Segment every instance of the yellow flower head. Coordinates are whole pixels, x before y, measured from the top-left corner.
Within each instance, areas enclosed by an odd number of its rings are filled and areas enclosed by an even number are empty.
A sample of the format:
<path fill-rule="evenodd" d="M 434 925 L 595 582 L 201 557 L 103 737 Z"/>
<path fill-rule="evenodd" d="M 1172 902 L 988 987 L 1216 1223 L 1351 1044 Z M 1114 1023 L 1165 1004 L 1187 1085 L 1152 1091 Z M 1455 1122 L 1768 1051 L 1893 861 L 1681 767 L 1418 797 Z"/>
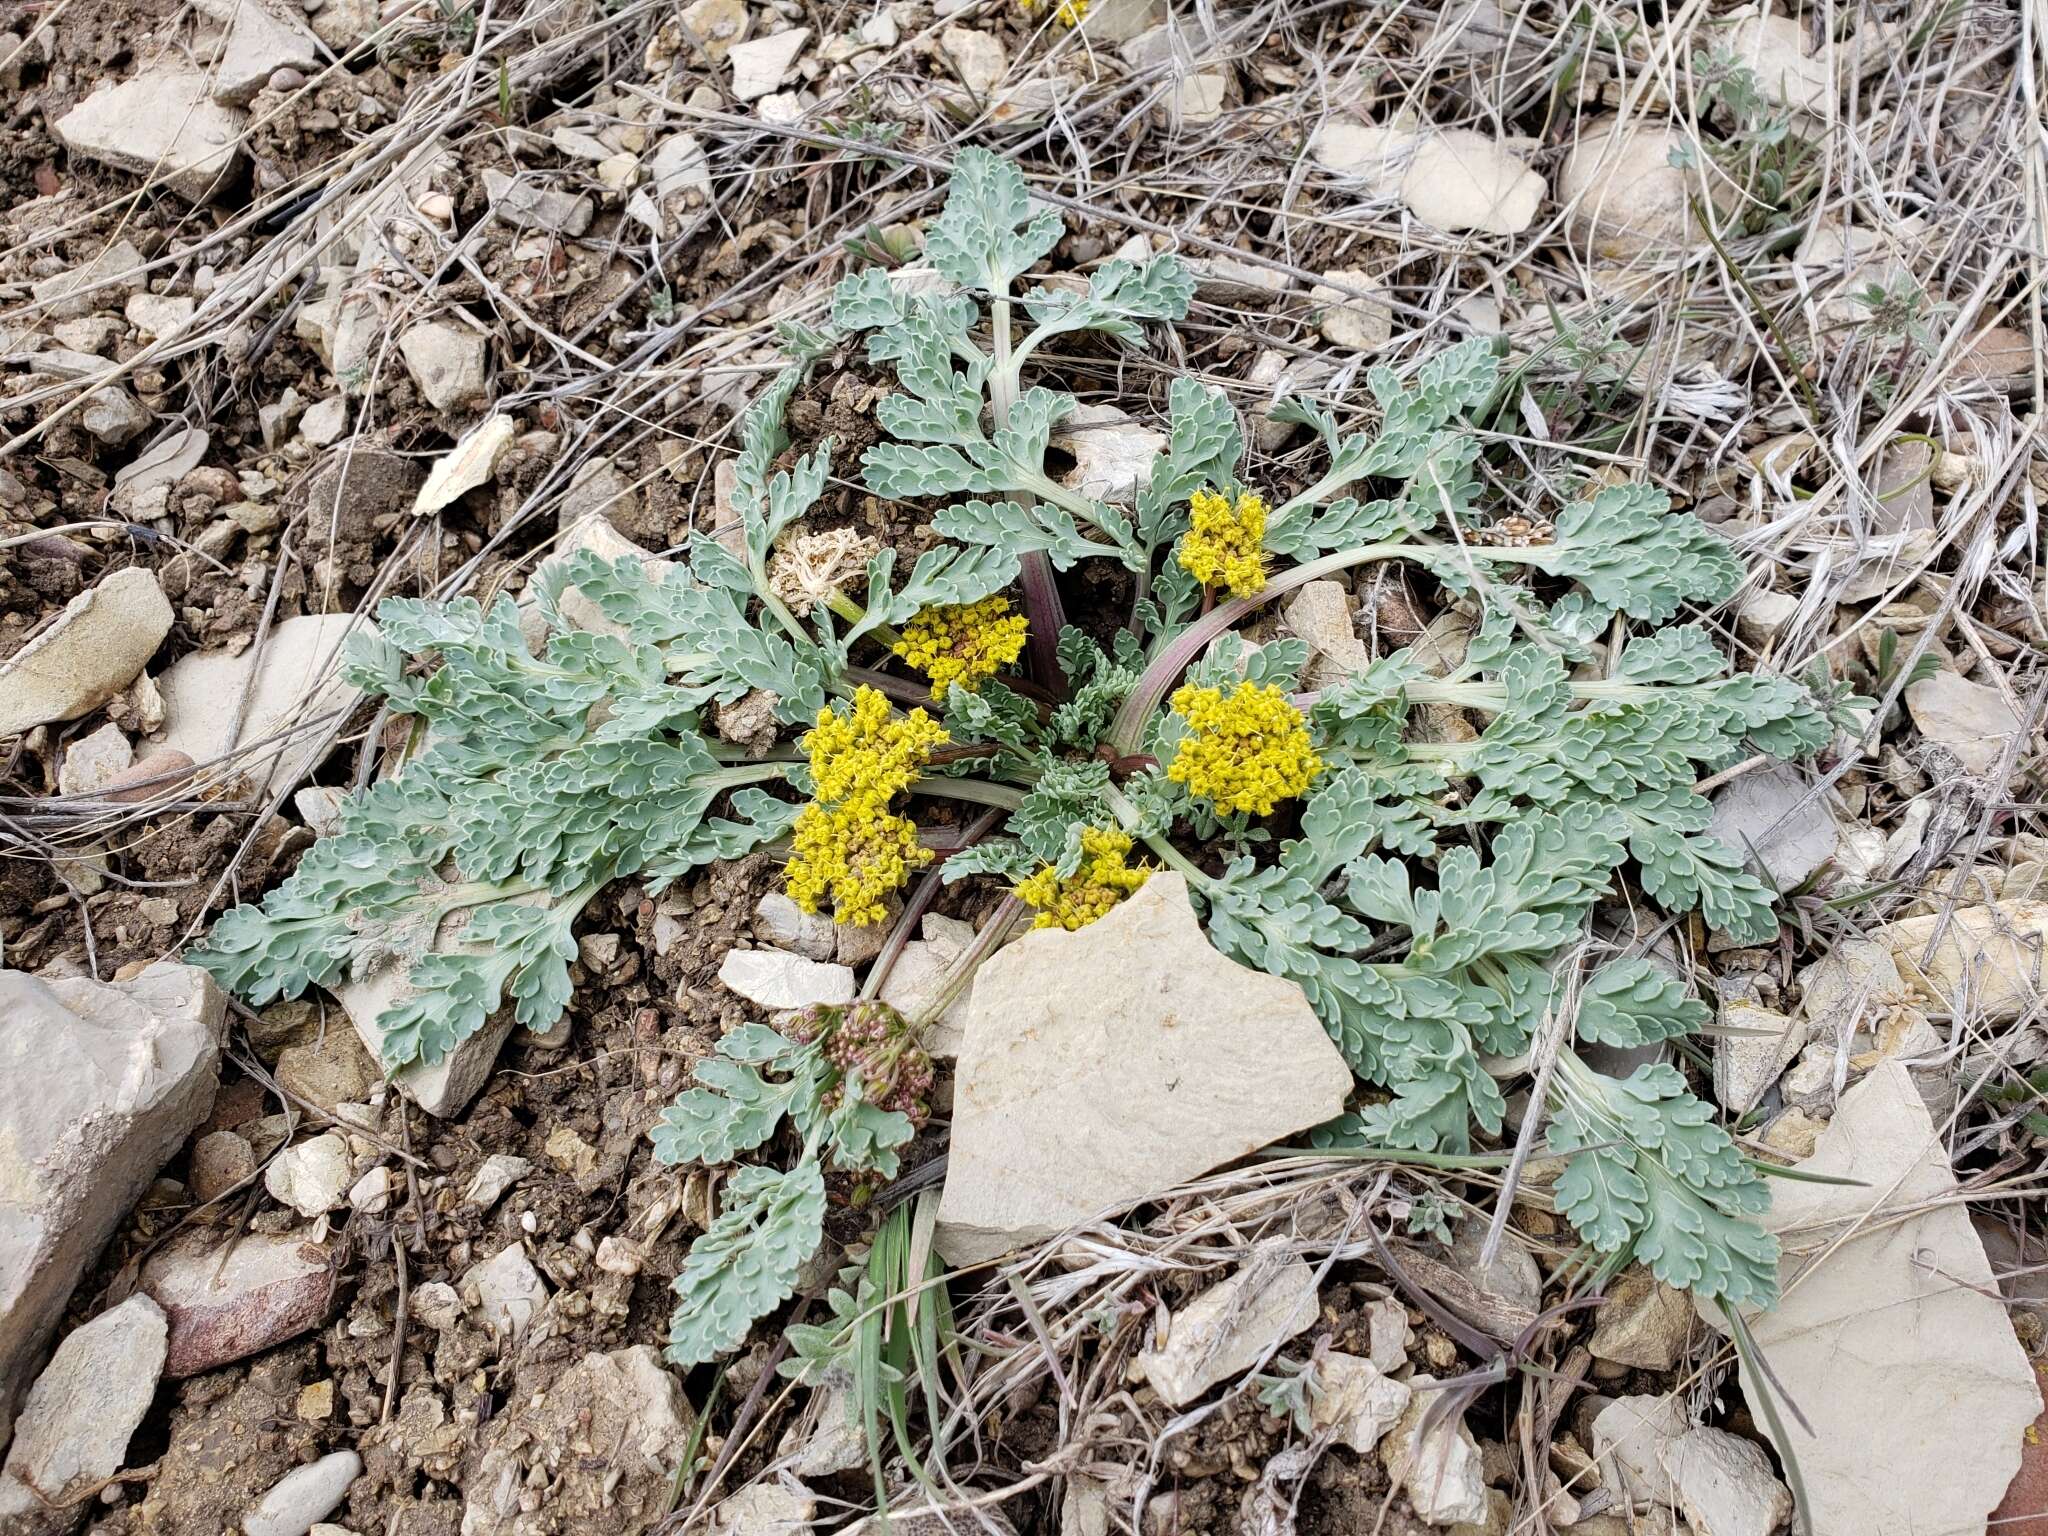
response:
<path fill-rule="evenodd" d="M 793 851 L 785 872 L 788 894 L 806 912 L 816 912 L 829 898 L 837 923 L 867 927 L 886 919 L 886 898 L 933 856 L 918 844 L 915 823 L 888 810 L 891 799 L 908 788 L 929 761 L 932 751 L 951 738 L 922 708 L 894 718 L 887 698 L 876 689 L 861 687 L 844 715 L 828 704 L 804 739 L 815 787 L 813 802 L 802 809 L 793 830 Z"/>
<path fill-rule="evenodd" d="M 851 926 L 871 926 L 887 919 L 886 898 L 908 880 L 911 873 L 933 859 L 932 850 L 918 846 L 916 825 L 908 819 L 852 801 L 828 808 L 813 802 L 802 809 L 793 830 L 793 852 L 785 873 L 788 894 L 804 912 L 817 912 L 828 897 L 836 922 Z"/>
<path fill-rule="evenodd" d="M 1188 725 L 1166 776 L 1220 811 L 1270 815 L 1279 801 L 1302 796 L 1323 765 L 1311 744 L 1304 717 L 1278 686 L 1240 681 L 1228 697 L 1216 688 L 1185 685 L 1173 694 L 1170 706 Z"/>
<path fill-rule="evenodd" d="M 930 679 L 933 699 L 942 699 L 949 687 L 957 686 L 971 692 L 1003 666 L 1016 662 L 1026 642 L 1028 625 L 1023 615 L 1011 616 L 1007 598 L 992 596 L 970 604 L 927 607 L 908 622 L 892 651 Z"/>
<path fill-rule="evenodd" d="M 1267 582 L 1263 542 L 1268 509 L 1262 497 L 1251 491 L 1239 491 L 1234 499 L 1226 493 L 1204 489 L 1194 492 L 1190 499 L 1191 526 L 1177 550 L 1179 563 L 1206 587 L 1227 589 L 1233 597 L 1250 597 L 1262 590 Z"/>
<path fill-rule="evenodd" d="M 1096 921 L 1145 883 L 1155 868 L 1148 864 L 1131 866 L 1126 862 L 1133 840 L 1121 831 L 1086 827 L 1081 831 L 1082 861 L 1073 874 L 1062 878 L 1053 864 L 1044 866 L 1016 886 L 1017 897 L 1037 910 L 1033 928 L 1060 927 L 1071 932 Z"/>
<path fill-rule="evenodd" d="M 887 698 L 878 690 L 864 686 L 857 689 L 852 706 L 843 717 L 830 704 L 822 709 L 813 728 L 803 738 L 815 786 L 815 799 L 823 805 L 860 799 L 880 810 L 896 794 L 908 788 L 928 762 L 933 749 L 950 741 L 947 731 L 920 708 L 894 719 Z"/>
<path fill-rule="evenodd" d="M 1078 27 L 1088 11 L 1089 0 L 1058 0 L 1053 12 L 1056 19 L 1063 25 L 1069 28 Z M 1037 10 L 1044 0 L 1020 0 L 1020 8 L 1028 14 Z"/>

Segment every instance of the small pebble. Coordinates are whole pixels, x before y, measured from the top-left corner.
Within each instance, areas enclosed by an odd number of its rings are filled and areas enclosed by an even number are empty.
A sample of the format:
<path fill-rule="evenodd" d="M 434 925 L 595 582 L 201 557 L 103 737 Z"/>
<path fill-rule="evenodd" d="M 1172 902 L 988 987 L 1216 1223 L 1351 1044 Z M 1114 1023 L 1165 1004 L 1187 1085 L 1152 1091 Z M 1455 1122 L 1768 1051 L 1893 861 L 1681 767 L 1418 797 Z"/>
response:
<path fill-rule="evenodd" d="M 305 77 L 301 71 L 290 67 L 280 67 L 272 72 L 268 80 L 268 86 L 270 90 L 282 93 L 297 90 L 305 84 Z"/>
<path fill-rule="evenodd" d="M 454 211 L 453 199 L 446 193 L 430 193 L 421 198 L 417 206 L 420 213 L 434 223 L 446 225 L 452 222 Z"/>

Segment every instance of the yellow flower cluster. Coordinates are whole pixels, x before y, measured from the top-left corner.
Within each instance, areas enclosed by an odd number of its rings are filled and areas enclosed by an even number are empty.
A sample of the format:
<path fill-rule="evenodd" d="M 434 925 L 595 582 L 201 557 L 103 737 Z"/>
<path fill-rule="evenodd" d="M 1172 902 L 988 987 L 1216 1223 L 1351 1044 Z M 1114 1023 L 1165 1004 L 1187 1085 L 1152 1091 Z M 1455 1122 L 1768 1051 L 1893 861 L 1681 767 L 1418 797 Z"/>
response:
<path fill-rule="evenodd" d="M 1183 686 L 1172 695 L 1171 707 L 1188 725 L 1167 775 L 1219 811 L 1270 815 L 1279 801 L 1302 796 L 1324 764 L 1312 747 L 1304 718 L 1278 686 L 1240 681 L 1230 696 L 1213 687 Z"/>
<path fill-rule="evenodd" d="M 1071 932 L 1096 921 L 1145 883 L 1155 869 L 1150 864 L 1129 865 L 1126 860 L 1133 846 L 1132 838 L 1120 831 L 1086 827 L 1081 833 L 1083 859 L 1074 873 L 1062 879 L 1054 865 L 1045 866 L 1016 886 L 1017 897 L 1037 910 L 1033 928 L 1060 927 Z"/>
<path fill-rule="evenodd" d="M 876 689 L 861 687 L 845 715 L 826 705 L 804 739 L 815 787 L 814 800 L 801 810 L 793 830 L 793 853 L 786 869 L 786 891 L 802 910 L 815 913 L 829 898 L 837 923 L 868 927 L 886 919 L 886 898 L 934 855 L 918 845 L 915 823 L 888 810 L 891 799 L 908 788 L 928 762 L 932 751 L 950 739 L 944 728 L 919 708 L 893 719 L 887 698 Z"/>
<path fill-rule="evenodd" d="M 1261 495 L 1242 490 L 1233 498 L 1225 493 L 1205 489 L 1194 492 L 1190 499 L 1191 527 L 1179 545 L 1178 562 L 1206 587 L 1227 589 L 1233 597 L 1250 597 L 1262 590 L 1267 582 L 1263 542 L 1268 509 Z"/>
<path fill-rule="evenodd" d="M 930 679 L 933 699 L 942 699 L 949 687 L 957 686 L 971 692 L 1001 667 L 1015 662 L 1027 641 L 1028 623 L 1023 615 L 1010 616 L 1010 602 L 1002 596 L 992 596 L 970 604 L 927 607 L 907 623 L 892 651 Z"/>
<path fill-rule="evenodd" d="M 1090 0 L 1058 0 L 1053 12 L 1055 17 L 1060 23 L 1069 28 L 1077 27 L 1086 15 Z M 1043 0 L 1020 0 L 1020 7 L 1028 14 L 1038 9 Z"/>

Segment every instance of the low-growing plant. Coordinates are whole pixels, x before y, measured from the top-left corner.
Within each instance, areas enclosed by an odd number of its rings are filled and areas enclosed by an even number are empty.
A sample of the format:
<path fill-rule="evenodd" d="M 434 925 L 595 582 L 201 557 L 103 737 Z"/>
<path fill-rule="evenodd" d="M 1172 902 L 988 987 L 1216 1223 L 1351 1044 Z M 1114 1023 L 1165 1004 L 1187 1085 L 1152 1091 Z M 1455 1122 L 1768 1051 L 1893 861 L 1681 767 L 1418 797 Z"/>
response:
<path fill-rule="evenodd" d="M 431 728 L 425 752 L 361 796 L 267 900 L 223 916 L 200 960 L 257 1003 L 403 962 L 412 988 L 381 1020 L 386 1067 L 440 1058 L 502 1006 L 545 1030 L 567 1005 L 576 913 L 607 882 L 630 874 L 654 888 L 712 860 L 780 848 L 794 899 L 852 925 L 891 921 L 896 891 L 922 869 L 1006 884 L 1042 927 L 1097 921 L 1159 869 L 1178 870 L 1221 951 L 1299 985 L 1363 1085 L 1354 1111 L 1317 1133 L 1320 1143 L 1456 1155 L 1504 1129 L 1503 1062 L 1560 1039 L 1548 1089 L 1548 1152 L 1564 1161 L 1554 1192 L 1598 1277 L 1638 1259 L 1668 1282 L 1737 1304 L 1772 1300 L 1777 1259 L 1758 1173 L 1670 1064 L 1605 1076 L 1568 1042 L 1635 1048 L 1689 1036 L 1709 1015 L 1678 978 L 1639 955 L 1589 962 L 1588 922 L 1620 880 L 1744 944 L 1775 934 L 1774 893 L 1706 832 L 1711 812 L 1694 783 L 1750 754 L 1819 753 L 1861 704 L 1825 680 L 1731 673 L 1709 630 L 1679 614 L 1729 598 L 1744 572 L 1730 548 L 1647 484 L 1591 484 L 1547 520 L 1492 518 L 1477 429 L 1501 382 L 1493 345 L 1480 339 L 1369 377 L 1377 428 L 1345 433 L 1329 409 L 1295 399 L 1274 414 L 1308 430 L 1323 467 L 1291 495 L 1263 485 L 1223 392 L 1182 376 L 1167 391 L 1166 445 L 1125 506 L 1069 487 L 1047 462 L 1051 436 L 1077 403 L 1033 367 L 1053 339 L 1089 333 L 1131 346 L 1187 312 L 1193 281 L 1175 257 L 1101 262 L 1085 280 L 1023 285 L 1063 232 L 1011 165 L 969 150 L 913 271 L 862 270 L 839 283 L 828 329 L 783 327 L 793 362 L 746 411 L 733 498 L 744 532 L 734 548 L 700 535 L 666 568 L 580 555 L 533 587 L 553 637 L 536 657 L 511 604 L 386 602 L 350 676 Z M 929 1071 L 911 1021 L 870 1000 L 730 1034 L 655 1129 L 656 1153 L 671 1163 L 761 1157 L 786 1123 L 798 1155 L 742 1168 L 680 1275 L 670 1357 L 689 1365 L 739 1345 L 751 1323 L 787 1298 L 821 1239 L 829 1176 L 887 1180 L 923 1117 Z M 1305 643 L 1247 635 L 1267 605 L 1315 580 L 1403 561 L 1467 601 L 1475 623 L 1463 660 L 1443 676 L 1399 650 L 1325 688 L 1304 689 Z M 867 490 L 941 539 L 901 572 L 892 548 L 815 516 L 834 445 L 793 453 L 784 411 L 818 359 L 856 345 L 901 387 L 874 407 L 885 436 L 860 459 Z M 757 759 L 706 730 L 706 711 L 752 696 L 801 736 Z M 1096 561 L 1115 610 L 1088 628 L 1066 622 L 1059 575 Z M 966 843 L 919 818 L 936 798 L 993 811 L 993 834 Z M 1471 740 L 1434 739 L 1417 716 L 1436 705 L 1487 717 Z M 574 632 L 558 606 L 571 582 L 618 633 Z M 953 987 L 1005 936 L 1006 918 L 959 962 Z M 459 948 L 433 942 L 456 912 L 470 914 Z"/>

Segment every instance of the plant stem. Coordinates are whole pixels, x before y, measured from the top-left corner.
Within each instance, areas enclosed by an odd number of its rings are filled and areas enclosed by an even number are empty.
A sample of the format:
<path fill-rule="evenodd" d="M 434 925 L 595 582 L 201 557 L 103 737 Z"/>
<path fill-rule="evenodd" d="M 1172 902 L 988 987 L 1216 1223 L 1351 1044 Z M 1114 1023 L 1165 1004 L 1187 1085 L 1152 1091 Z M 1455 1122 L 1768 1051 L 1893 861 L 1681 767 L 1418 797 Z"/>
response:
<path fill-rule="evenodd" d="M 1113 784 L 1105 790 L 1105 800 L 1126 832 L 1139 838 L 1171 868 L 1185 877 L 1190 885 L 1205 892 L 1214 892 L 1218 887 L 1218 882 L 1201 870 L 1161 835 L 1144 828 L 1143 818 L 1131 801 Z"/>
<path fill-rule="evenodd" d="M 911 786 L 912 793 L 1013 810 L 1022 804 L 1026 791 L 1016 787 L 975 779 L 935 777 L 925 777 L 917 779 Z"/>
<path fill-rule="evenodd" d="M 1315 579 L 1355 566 L 1403 554 L 1412 546 L 1402 543 L 1381 543 L 1333 553 L 1274 576 L 1260 592 L 1218 606 L 1180 632 L 1147 667 L 1111 724 L 1107 741 L 1117 756 L 1130 756 L 1140 749 L 1147 720 L 1187 667 L 1213 639 L 1264 604 Z"/>
<path fill-rule="evenodd" d="M 914 1033 L 919 1035 L 946 1012 L 963 988 L 969 983 L 980 964 L 1000 946 L 1022 911 L 1022 903 L 1013 895 L 1009 895 L 976 935 L 974 939 L 950 965 L 938 990 L 907 1021 Z"/>

